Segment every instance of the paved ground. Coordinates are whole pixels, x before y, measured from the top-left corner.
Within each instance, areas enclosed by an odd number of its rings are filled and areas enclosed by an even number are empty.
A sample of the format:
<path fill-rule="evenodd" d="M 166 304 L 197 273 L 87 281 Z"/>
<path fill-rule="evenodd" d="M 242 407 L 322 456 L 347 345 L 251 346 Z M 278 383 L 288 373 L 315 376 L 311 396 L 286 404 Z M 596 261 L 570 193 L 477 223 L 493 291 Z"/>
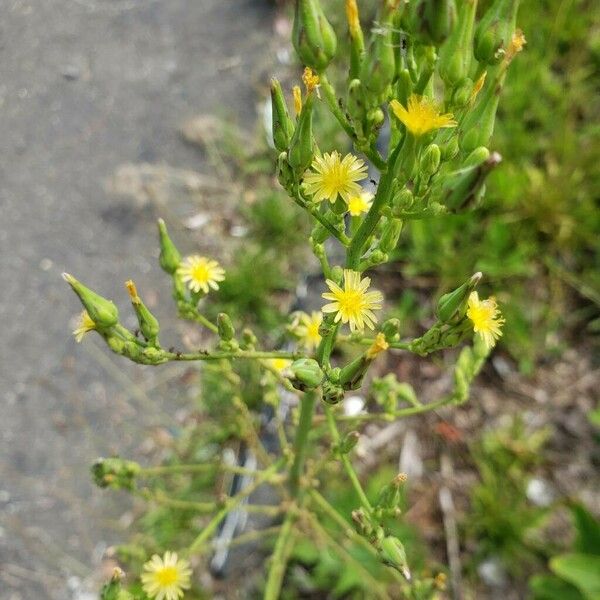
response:
<path fill-rule="evenodd" d="M 266 44 L 271 28 L 271 9 L 266 0 L 4 0 L 0 28 L 0 275 L 0 321 L 2 325 L 0 420 L 0 600 L 87 600 L 82 584 L 97 565 L 107 544 L 124 538 L 125 522 L 113 523 L 125 500 L 91 487 L 87 469 L 95 457 L 115 450 L 140 452 L 139 441 L 152 425 L 166 425 L 179 405 L 168 386 L 160 385 L 155 371 L 127 365 L 123 374 L 99 344 L 90 339 L 77 347 L 69 333 L 78 304 L 59 276 L 65 269 L 119 301 L 124 312 L 127 306 L 121 282 L 132 276 L 162 302 L 159 314 L 168 323 L 168 288 L 157 267 L 153 211 L 109 197 L 103 184 L 120 164 L 128 162 L 168 163 L 179 167 L 206 170 L 201 153 L 181 140 L 176 130 L 184 118 L 200 113 L 225 110 L 252 124 L 254 119 L 256 65 L 265 62 Z"/>

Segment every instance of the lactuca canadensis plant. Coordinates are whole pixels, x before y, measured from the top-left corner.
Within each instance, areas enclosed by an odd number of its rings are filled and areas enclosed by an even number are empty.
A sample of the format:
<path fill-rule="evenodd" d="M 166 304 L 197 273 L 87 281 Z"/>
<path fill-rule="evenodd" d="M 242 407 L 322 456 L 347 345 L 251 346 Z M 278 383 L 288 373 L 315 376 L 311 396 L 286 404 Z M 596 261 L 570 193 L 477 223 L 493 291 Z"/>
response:
<path fill-rule="evenodd" d="M 211 548 L 211 538 L 227 515 L 263 483 L 273 486 L 285 507 L 268 563 L 264 600 L 278 599 L 295 540 L 309 531 L 321 531 L 323 518 L 339 524 L 338 538 L 347 537 L 385 566 L 383 578 L 364 572 L 373 598 L 434 598 L 444 577 L 413 577 L 410 558 L 401 540 L 388 529 L 389 518 L 399 518 L 400 491 L 405 479 L 401 473 L 385 486 L 375 504 L 367 496 L 350 458 L 360 434 L 353 428 L 380 418 L 392 420 L 466 402 L 471 384 L 502 332 L 503 318 L 494 298 L 481 298 L 476 289 L 483 275 L 479 272 L 438 300 L 433 325 L 414 340 L 401 337 L 402 322 L 385 318 L 385 297 L 373 285 L 369 272 L 388 261 L 402 233 L 413 221 L 476 209 L 484 194 L 486 177 L 501 159 L 488 148 L 507 68 L 526 42 L 515 24 L 519 0 L 495 0 L 477 23 L 477 0 L 381 0 L 378 16 L 367 37 L 361 24 L 357 0 L 345 0 L 350 55 L 337 57 L 338 40 L 319 0 L 296 0 L 292 42 L 303 67 L 302 84 L 292 88 L 293 113 L 279 81 L 271 81 L 272 132 L 278 180 L 293 202 L 309 214 L 314 223 L 309 242 L 324 274 L 321 311 L 290 314 L 288 332 L 294 342 L 283 350 L 264 347 L 248 328 L 239 333 L 227 314 L 220 313 L 216 322 L 207 318 L 205 307 L 228 273 L 213 257 L 180 255 L 163 221 L 159 220 L 160 265 L 170 278 L 179 317 L 193 321 L 214 334 L 214 344 L 194 351 L 167 350 L 159 343 L 159 324 L 130 280 L 126 285 L 140 327 L 136 334 L 121 324 L 116 306 L 68 274 L 63 275 L 84 306 L 75 335 L 78 342 L 90 331 L 97 331 L 113 352 L 140 364 L 157 365 L 175 361 L 210 361 L 230 377 L 239 361 L 255 361 L 278 390 L 297 395 L 296 422 L 278 422 L 281 448 L 277 456 L 260 447 L 257 453 L 260 467 L 247 474 L 251 482 L 236 493 L 202 509 L 214 513 L 187 547 L 171 548 L 149 559 L 140 575 L 143 591 L 149 599 L 174 600 L 181 597 L 193 581 L 190 565 Z M 407 352 L 425 356 L 464 343 L 454 368 L 454 388 L 448 396 L 424 405 L 412 396 L 408 407 L 386 402 L 383 412 L 342 415 L 338 408 L 347 393 L 360 387 L 373 362 L 384 352 Z M 339 513 L 319 491 L 321 471 L 327 461 L 339 461 L 355 494 L 355 510 L 350 514 Z M 138 480 L 153 469 L 115 458 L 98 461 L 93 470 L 98 485 L 135 490 Z M 312 120 L 317 105 L 325 105 L 347 135 L 353 149 L 323 152 Z M 118 572 L 103 590 L 103 598 L 131 598 Z M 328 67 L 335 58 L 347 66 L 347 79 L 337 90 L 328 76 Z M 195 474 L 212 465 L 175 465 L 178 473 Z M 343 264 L 331 263 L 333 244 L 344 250 Z M 355 564 L 334 536 L 332 543 L 353 568 L 365 568 Z M 281 395 L 268 398 L 280 420 Z M 356 348 L 353 358 L 338 350 L 341 344 Z M 231 400 L 240 411 L 250 412 L 238 399 Z M 213 465 L 217 468 L 244 471 L 244 467 Z M 370 168 L 373 187 L 365 188 Z"/>

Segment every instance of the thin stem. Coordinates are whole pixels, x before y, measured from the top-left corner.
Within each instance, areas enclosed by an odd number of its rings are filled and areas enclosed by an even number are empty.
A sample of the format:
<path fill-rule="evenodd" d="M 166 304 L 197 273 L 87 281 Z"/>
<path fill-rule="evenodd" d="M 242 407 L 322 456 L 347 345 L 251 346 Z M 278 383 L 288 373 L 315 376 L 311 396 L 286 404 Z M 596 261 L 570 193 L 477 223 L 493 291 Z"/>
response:
<path fill-rule="evenodd" d="M 237 396 L 233 398 L 233 405 L 237 409 L 247 433 L 246 440 L 254 451 L 261 462 L 265 465 L 271 465 L 273 462 L 257 432 L 253 419 L 253 417 L 244 401 Z"/>
<path fill-rule="evenodd" d="M 273 477 L 281 466 L 285 463 L 285 458 L 282 457 L 276 462 L 256 477 L 256 479 L 237 494 L 226 501 L 223 507 L 210 521 L 189 547 L 188 554 L 191 555 L 199 552 L 209 538 L 217 529 L 221 521 L 230 511 L 234 509 L 247 497 L 261 485 Z"/>
<path fill-rule="evenodd" d="M 304 466 L 308 449 L 307 443 L 312 424 L 317 397 L 316 391 L 307 391 L 301 399 L 299 424 L 297 429 L 293 447 L 294 453 L 294 460 L 290 469 L 290 488 L 293 496 L 298 496 L 300 484 L 300 478 L 304 471 Z"/>
<path fill-rule="evenodd" d="M 341 455 L 340 460 L 363 507 L 370 513 L 372 512 L 372 507 L 364 491 L 352 464 L 346 453 Z M 339 444 L 341 438 L 339 433 L 331 407 L 325 404 L 324 409 L 330 432 L 334 445 Z"/>
<path fill-rule="evenodd" d="M 163 355 L 167 360 L 178 361 L 207 361 L 227 359 L 260 359 L 283 358 L 295 360 L 303 355 L 295 352 L 277 351 L 251 351 L 245 350 L 209 352 L 206 350 L 197 352 L 181 353 L 164 351 Z"/>
<path fill-rule="evenodd" d="M 218 333 L 218 327 L 201 314 L 196 310 L 194 310 L 193 315 L 193 320 L 210 330 L 214 333 Z"/>
<path fill-rule="evenodd" d="M 249 469 L 235 465 L 229 465 L 225 463 L 205 463 L 203 464 L 192 464 L 168 465 L 153 467 L 142 468 L 137 475 L 140 477 L 151 477 L 169 475 L 192 473 L 202 473 L 214 471 L 226 471 L 231 473 L 254 476 L 260 474 L 262 470 Z"/>
<path fill-rule="evenodd" d="M 293 546 L 294 535 L 293 527 L 296 516 L 295 511 L 290 511 L 287 514 L 280 530 L 273 553 L 270 559 L 270 563 L 264 595 L 264 600 L 278 600 L 279 598 L 285 572 Z"/>

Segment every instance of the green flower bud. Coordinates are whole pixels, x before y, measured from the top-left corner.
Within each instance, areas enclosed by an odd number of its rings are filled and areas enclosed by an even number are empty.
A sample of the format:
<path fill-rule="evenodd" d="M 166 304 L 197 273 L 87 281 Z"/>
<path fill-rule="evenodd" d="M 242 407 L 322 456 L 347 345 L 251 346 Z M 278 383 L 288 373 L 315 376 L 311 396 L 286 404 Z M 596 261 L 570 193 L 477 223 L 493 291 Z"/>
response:
<path fill-rule="evenodd" d="M 142 334 L 146 340 L 155 345 L 158 345 L 159 322 L 142 301 L 140 297 L 138 296 L 136 287 L 133 281 L 129 280 L 125 285 L 131 299 L 132 306 L 136 314 L 140 328 Z"/>
<path fill-rule="evenodd" d="M 296 0 L 292 37 L 292 41 L 297 54 L 302 63 L 320 73 L 325 69 L 334 57 L 337 49 L 337 40 L 334 30 L 326 18 L 319 0 Z"/>
<path fill-rule="evenodd" d="M 443 161 L 449 161 L 457 155 L 459 151 L 459 143 L 457 135 L 453 134 L 449 141 L 441 146 L 441 151 Z"/>
<path fill-rule="evenodd" d="M 381 489 L 377 501 L 377 507 L 388 510 L 397 508 L 401 500 L 401 494 L 400 489 L 407 479 L 407 475 L 404 473 L 400 473 Z"/>
<path fill-rule="evenodd" d="M 404 187 L 395 194 L 392 200 L 393 206 L 393 212 L 397 215 L 401 215 L 404 211 L 409 210 L 412 206 L 414 202 L 414 196 L 412 191 L 408 187 Z"/>
<path fill-rule="evenodd" d="M 97 294 L 85 286 L 71 275 L 67 273 L 63 273 L 63 279 L 68 283 L 79 298 L 82 304 L 87 311 L 89 316 L 99 330 L 109 328 L 117 324 L 119 319 L 119 315 L 118 310 L 114 303 Z"/>
<path fill-rule="evenodd" d="M 302 175 L 312 162 L 314 152 L 313 147 L 312 116 L 313 118 L 314 93 L 309 93 L 302 107 L 293 136 L 290 143 L 290 147 L 288 155 L 288 162 L 297 176 Z"/>
<path fill-rule="evenodd" d="M 346 454 L 350 453 L 357 444 L 359 440 L 360 436 L 359 432 L 355 431 L 350 431 L 339 444 L 338 449 L 339 454 Z"/>
<path fill-rule="evenodd" d="M 473 80 L 467 77 L 459 82 L 455 87 L 452 94 L 452 100 L 451 100 L 453 108 L 462 108 L 466 106 L 469 102 L 471 98 L 473 89 Z"/>
<path fill-rule="evenodd" d="M 410 582 L 411 576 L 407 561 L 406 553 L 403 544 L 396 538 L 392 536 L 387 536 L 380 542 L 379 549 L 379 553 L 380 557 L 384 563 L 396 569 Z"/>
<path fill-rule="evenodd" d="M 437 144 L 430 144 L 423 152 L 420 159 L 420 172 L 424 178 L 429 178 L 432 176 L 438 171 L 441 159 L 441 150 Z"/>
<path fill-rule="evenodd" d="M 302 358 L 293 362 L 290 369 L 293 374 L 292 384 L 298 389 L 304 390 L 309 389 L 313 389 L 319 386 L 322 382 L 324 378 L 324 374 L 316 360 L 308 358 Z"/>
<path fill-rule="evenodd" d="M 235 334 L 235 330 L 233 326 L 232 322 L 229 316 L 225 313 L 222 312 L 218 314 L 217 321 L 218 334 L 221 340 L 228 342 L 234 338 Z"/>
<path fill-rule="evenodd" d="M 337 265 L 331 268 L 330 277 L 332 281 L 333 281 L 338 285 L 340 285 L 343 279 L 343 268 Z"/>
<path fill-rule="evenodd" d="M 159 219 L 158 223 L 160 246 L 159 264 L 163 270 L 169 274 L 173 275 L 179 266 L 181 261 L 181 256 L 179 252 L 169 236 L 167 230 L 165 223 L 163 219 Z"/>
<path fill-rule="evenodd" d="M 343 400 L 344 396 L 344 389 L 339 385 L 328 380 L 325 380 L 322 385 L 323 401 L 328 404 L 333 405 L 337 404 Z"/>
<path fill-rule="evenodd" d="M 474 39 L 474 55 L 479 62 L 485 64 L 497 64 L 502 58 L 515 30 L 516 20 L 519 4 L 519 0 L 496 0 L 483 16 L 476 27 Z"/>
<path fill-rule="evenodd" d="M 399 319 L 395 318 L 392 318 L 385 321 L 381 326 L 381 330 L 385 337 L 388 342 L 397 341 L 399 338 L 401 324 Z"/>
<path fill-rule="evenodd" d="M 458 315 L 462 316 L 465 309 L 469 295 L 474 290 L 481 279 L 483 273 L 477 272 L 468 280 L 459 287 L 453 291 L 445 294 L 440 298 L 437 305 L 436 314 L 440 322 L 448 322 Z"/>
<path fill-rule="evenodd" d="M 428 45 L 440 46 L 446 39 L 452 30 L 456 19 L 456 11 L 455 0 L 421 0 L 409 3 L 409 10 L 406 21 L 406 29 L 412 32 L 422 42 Z"/>
<path fill-rule="evenodd" d="M 361 81 L 358 79 L 352 79 L 348 86 L 346 109 L 352 121 L 358 136 L 362 137 L 366 135 L 366 116 L 367 112 L 366 101 L 364 95 L 364 88 Z"/>
<path fill-rule="evenodd" d="M 273 141 L 276 149 L 281 152 L 287 150 L 294 130 L 294 126 L 292 120 L 290 119 L 285 99 L 279 81 L 274 78 L 271 81 L 272 126 Z"/>
<path fill-rule="evenodd" d="M 452 30 L 449 37 L 440 49 L 439 58 L 439 73 L 446 86 L 453 87 L 460 81 L 468 76 L 472 58 L 473 30 L 477 4 L 477 0 L 464 0 L 459 10 L 456 26 Z"/>
<path fill-rule="evenodd" d="M 480 146 L 471 152 L 468 156 L 463 163 L 462 168 L 478 166 L 488 160 L 490 156 L 490 150 L 484 146 Z"/>
<path fill-rule="evenodd" d="M 403 226 L 403 221 L 399 219 L 393 218 L 388 220 L 384 227 L 379 247 L 381 252 L 385 254 L 392 252 L 396 248 Z"/>
<path fill-rule="evenodd" d="M 135 479 L 140 471 L 140 465 L 134 462 L 122 459 L 117 456 L 112 458 L 100 458 L 92 465 L 91 470 L 95 484 L 102 488 L 124 489 L 133 490 L 135 485 Z"/>
<path fill-rule="evenodd" d="M 257 338 L 253 331 L 249 328 L 245 328 L 242 332 L 242 348 L 247 350 L 255 348 L 258 342 Z"/>

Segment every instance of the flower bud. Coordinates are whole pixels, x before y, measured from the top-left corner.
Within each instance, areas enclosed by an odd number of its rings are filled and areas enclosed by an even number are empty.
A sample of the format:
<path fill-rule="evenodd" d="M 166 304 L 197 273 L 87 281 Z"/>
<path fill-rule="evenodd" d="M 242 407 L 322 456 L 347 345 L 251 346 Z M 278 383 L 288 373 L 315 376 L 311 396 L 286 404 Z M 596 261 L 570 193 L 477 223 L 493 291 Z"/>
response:
<path fill-rule="evenodd" d="M 160 244 L 160 250 L 159 263 L 162 269 L 169 274 L 173 275 L 179 266 L 181 261 L 181 256 L 179 252 L 169 236 L 167 230 L 165 223 L 163 219 L 159 219 L 158 224 Z"/>
<path fill-rule="evenodd" d="M 355 129 L 360 138 L 366 134 L 366 116 L 367 112 L 366 103 L 364 95 L 364 88 L 360 79 L 352 79 L 349 84 L 348 89 L 346 107 L 348 113 L 352 120 Z"/>
<path fill-rule="evenodd" d="M 350 453 L 357 444 L 359 440 L 360 436 L 359 432 L 355 431 L 350 431 L 339 444 L 338 449 L 339 454 L 346 454 Z"/>
<path fill-rule="evenodd" d="M 516 20 L 519 4 L 519 0 L 496 0 L 483 16 L 476 27 L 474 39 L 474 55 L 479 62 L 485 64 L 497 64 L 503 56 L 515 30 Z"/>
<path fill-rule="evenodd" d="M 273 141 L 276 149 L 281 152 L 287 150 L 293 133 L 294 127 L 289 115 L 285 99 L 279 81 L 274 78 L 271 81 L 272 126 Z"/>
<path fill-rule="evenodd" d="M 404 473 L 400 473 L 382 488 L 379 494 L 376 507 L 388 510 L 397 508 L 401 500 L 401 492 L 400 492 L 402 485 L 407 481 L 407 475 Z"/>
<path fill-rule="evenodd" d="M 473 90 L 473 82 L 470 78 L 466 77 L 457 84 L 454 89 L 452 95 L 452 106 L 457 109 L 465 107 L 471 99 Z"/>
<path fill-rule="evenodd" d="M 428 45 L 440 46 L 446 39 L 452 30 L 456 19 L 456 11 L 455 0 L 422 0 L 409 2 L 409 12 L 407 15 L 406 24 L 407 30 L 413 32 L 418 39 Z"/>
<path fill-rule="evenodd" d="M 471 152 L 462 164 L 462 168 L 472 167 L 477 166 L 489 159 L 490 153 L 489 149 L 484 146 L 480 146 Z"/>
<path fill-rule="evenodd" d="M 384 227 L 379 247 L 381 252 L 386 254 L 392 252 L 396 247 L 403 227 L 403 223 L 402 219 L 390 218 Z"/>
<path fill-rule="evenodd" d="M 328 404 L 333 405 L 337 404 L 343 400 L 344 396 L 344 389 L 339 385 L 328 380 L 325 380 L 322 385 L 323 401 Z"/>
<path fill-rule="evenodd" d="M 430 144 L 423 152 L 420 159 L 420 172 L 422 176 L 428 179 L 429 178 L 436 173 L 439 167 L 441 159 L 441 150 L 437 144 Z"/>
<path fill-rule="evenodd" d="M 89 316 L 92 320 L 98 329 L 106 329 L 118 324 L 119 316 L 118 310 L 114 303 L 97 294 L 85 286 L 71 275 L 67 273 L 63 273 L 63 279 L 68 283 L 79 298 L 82 304 L 87 311 Z"/>
<path fill-rule="evenodd" d="M 385 337 L 388 342 L 397 341 L 399 338 L 401 324 L 399 319 L 395 318 L 392 318 L 385 321 L 381 326 L 381 330 Z"/>
<path fill-rule="evenodd" d="M 326 68 L 335 55 L 337 47 L 337 40 L 334 30 L 326 18 L 319 0 L 296 0 L 292 37 L 292 41 L 297 54 L 301 62 L 320 73 Z"/>
<path fill-rule="evenodd" d="M 412 206 L 414 202 L 414 196 L 412 191 L 408 187 L 404 187 L 395 194 L 392 200 L 393 206 L 393 213 L 396 215 L 401 215 L 403 211 L 409 210 Z"/>
<path fill-rule="evenodd" d="M 117 456 L 112 458 L 100 458 L 92 465 L 91 470 L 95 484 L 102 488 L 109 487 L 115 489 L 121 489 L 134 490 L 135 479 L 140 470 L 139 464 L 135 462 L 122 459 Z"/>
<path fill-rule="evenodd" d="M 292 384 L 298 389 L 304 390 L 309 389 L 313 389 L 319 386 L 322 382 L 324 378 L 324 374 L 316 360 L 308 358 L 302 358 L 293 362 L 290 369 L 293 374 Z"/>
<path fill-rule="evenodd" d="M 357 2 L 356 0 L 345 0 L 345 6 L 351 47 L 350 56 L 350 73 L 349 78 L 352 79 L 359 77 L 360 68 L 364 58 L 365 53 L 363 32 L 360 23 Z"/>
<path fill-rule="evenodd" d="M 396 538 L 392 536 L 387 536 L 379 543 L 379 555 L 384 563 L 396 569 L 410 582 L 411 576 L 407 561 L 406 553 L 403 544 Z"/>
<path fill-rule="evenodd" d="M 445 294 L 439 299 L 436 310 L 436 314 L 440 322 L 448 322 L 458 315 L 462 316 L 466 307 L 467 301 L 470 294 L 476 287 L 482 276 L 482 272 L 477 272 L 468 280 L 459 287 L 453 291 Z"/>
<path fill-rule="evenodd" d="M 154 345 L 158 345 L 159 322 L 142 301 L 137 292 L 136 287 L 133 281 L 129 280 L 125 284 L 131 299 L 132 306 L 136 314 L 140 328 L 142 334 L 146 340 Z"/>
<path fill-rule="evenodd" d="M 477 0 L 463 0 L 458 15 L 457 22 L 450 35 L 440 50 L 439 57 L 439 73 L 446 86 L 453 87 L 461 80 L 468 76 L 471 63 L 473 38 L 473 30 L 477 4 Z"/>
<path fill-rule="evenodd" d="M 217 322 L 218 334 L 221 340 L 228 342 L 234 338 L 235 334 L 235 330 L 232 323 L 230 316 L 222 312 L 217 315 Z"/>
<path fill-rule="evenodd" d="M 256 336 L 252 330 L 248 328 L 244 328 L 242 332 L 242 349 L 249 350 L 255 348 L 258 341 Z"/>
<path fill-rule="evenodd" d="M 300 176 L 311 164 L 313 157 L 313 141 L 312 122 L 314 99 L 314 93 L 309 93 L 304 103 L 296 125 L 296 128 L 290 142 L 290 147 L 288 155 L 288 162 L 297 176 Z"/>

